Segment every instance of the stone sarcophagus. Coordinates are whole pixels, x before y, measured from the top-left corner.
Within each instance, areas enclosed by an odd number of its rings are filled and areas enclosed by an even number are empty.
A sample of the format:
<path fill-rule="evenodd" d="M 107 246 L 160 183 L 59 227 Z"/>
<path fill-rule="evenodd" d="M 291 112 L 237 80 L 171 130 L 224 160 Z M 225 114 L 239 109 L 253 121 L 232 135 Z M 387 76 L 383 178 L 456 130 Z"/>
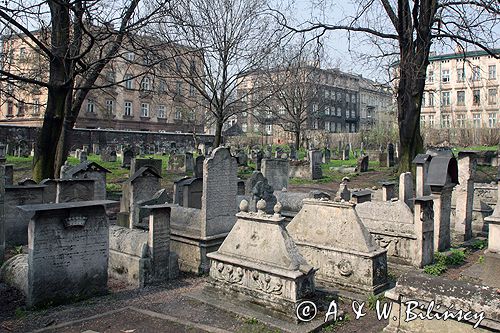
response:
<path fill-rule="evenodd" d="M 296 304 L 301 300 L 312 295 L 314 291 L 314 275 L 315 271 L 300 254 L 293 241 L 283 225 L 285 220 L 280 214 L 280 204 L 275 205 L 275 215 L 267 215 L 264 211 L 266 204 L 264 200 L 260 200 L 257 205 L 258 212 L 249 212 L 249 203 L 244 199 L 240 205 L 240 211 L 237 215 L 237 222 L 218 250 L 207 255 L 211 259 L 210 274 L 210 281 L 216 287 L 227 293 L 249 297 L 251 301 L 273 309 L 288 315 L 294 314 Z"/>
<path fill-rule="evenodd" d="M 312 265 L 318 268 L 316 275 L 317 284 L 326 287 L 365 293 L 377 293 L 387 287 L 387 250 L 378 246 L 358 216 L 355 210 L 355 204 L 348 202 L 338 202 L 321 199 L 304 199 L 302 209 L 287 226 L 288 231 L 305 259 Z"/>

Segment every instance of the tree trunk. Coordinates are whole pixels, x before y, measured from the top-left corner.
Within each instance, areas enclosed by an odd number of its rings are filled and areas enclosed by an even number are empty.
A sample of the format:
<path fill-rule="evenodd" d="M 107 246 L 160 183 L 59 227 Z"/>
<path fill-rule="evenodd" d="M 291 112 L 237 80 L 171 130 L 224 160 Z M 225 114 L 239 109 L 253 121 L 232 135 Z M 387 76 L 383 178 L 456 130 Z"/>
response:
<path fill-rule="evenodd" d="M 217 119 L 215 136 L 214 143 L 213 149 L 214 147 L 214 149 L 218 147 L 222 144 L 222 130 L 223 124 L 222 120 L 218 119 Z"/>
<path fill-rule="evenodd" d="M 295 139 L 295 148 L 297 152 L 300 148 L 300 133 L 301 135 L 300 131 L 296 131 L 295 133 L 294 131 Z"/>

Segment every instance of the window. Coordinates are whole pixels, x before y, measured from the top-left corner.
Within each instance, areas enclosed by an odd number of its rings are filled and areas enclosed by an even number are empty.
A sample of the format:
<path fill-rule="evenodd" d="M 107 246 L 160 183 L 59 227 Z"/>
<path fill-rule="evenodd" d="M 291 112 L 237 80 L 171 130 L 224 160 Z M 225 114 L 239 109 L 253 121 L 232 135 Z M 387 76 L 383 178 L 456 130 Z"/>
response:
<path fill-rule="evenodd" d="M 329 132 L 330 130 L 330 123 L 329 121 L 325 121 L 325 131 Z"/>
<path fill-rule="evenodd" d="M 135 54 L 132 52 L 127 52 L 125 55 L 126 60 L 131 61 L 133 61 L 135 58 Z"/>
<path fill-rule="evenodd" d="M 133 82 L 132 75 L 128 74 L 124 75 L 125 88 L 128 89 L 133 89 Z"/>
<path fill-rule="evenodd" d="M 93 99 L 88 99 L 87 102 L 87 112 L 90 113 L 94 113 L 95 111 L 95 104 Z"/>
<path fill-rule="evenodd" d="M 442 92 L 442 96 L 441 103 L 442 106 L 449 106 L 450 104 L 450 92 L 448 91 L 446 92 Z"/>
<path fill-rule="evenodd" d="M 180 120 L 182 117 L 182 113 L 181 108 L 177 107 L 174 115 L 174 119 L 176 120 Z"/>
<path fill-rule="evenodd" d="M 430 127 L 434 127 L 434 115 L 430 115 L 428 116 L 429 118 L 429 125 Z"/>
<path fill-rule="evenodd" d="M 157 112 L 157 118 L 167 118 L 165 117 L 166 113 L 166 109 L 165 105 L 158 105 Z"/>
<path fill-rule="evenodd" d="M 267 124 L 266 127 L 266 133 L 269 135 L 273 134 L 272 133 L 272 126 L 271 124 Z"/>
<path fill-rule="evenodd" d="M 106 103 L 106 112 L 109 116 L 110 115 L 114 114 L 114 100 L 106 100 L 105 105 Z"/>
<path fill-rule="evenodd" d="M 33 115 L 39 115 L 40 113 L 40 103 L 39 99 L 34 99 L 33 102 Z"/>
<path fill-rule="evenodd" d="M 106 81 L 109 83 L 115 83 L 115 73 L 113 71 L 109 71 L 107 72 L 106 73 Z"/>
<path fill-rule="evenodd" d="M 434 81 L 434 71 L 430 70 L 429 69 L 427 76 L 427 80 L 429 83 L 433 83 Z"/>
<path fill-rule="evenodd" d="M 272 117 L 272 112 L 268 110 L 267 112 L 266 110 L 266 118 L 269 119 Z"/>
<path fill-rule="evenodd" d="M 150 106 L 149 103 L 141 103 L 141 117 L 149 117 L 149 110 Z"/>
<path fill-rule="evenodd" d="M 496 65 L 489 65 L 488 68 L 488 78 L 491 80 L 496 80 Z"/>
<path fill-rule="evenodd" d="M 481 74 L 480 67 L 478 66 L 474 66 L 472 69 L 472 81 L 479 81 L 481 78 Z"/>
<path fill-rule="evenodd" d="M 325 112 L 324 110 L 325 115 L 330 115 L 331 111 L 330 110 L 330 106 L 325 106 Z"/>
<path fill-rule="evenodd" d="M 178 81 L 176 83 L 176 94 L 181 96 L 182 94 L 182 82 Z"/>
<path fill-rule="evenodd" d="M 317 104 L 313 104 L 312 107 L 312 113 L 314 114 L 318 112 L 318 106 Z"/>
<path fill-rule="evenodd" d="M 466 75 L 465 72 L 464 68 L 457 68 L 457 82 L 464 82 L 465 80 Z"/>
<path fill-rule="evenodd" d="M 279 107 L 279 114 L 281 115 L 285 115 L 286 113 L 286 111 L 285 106 L 281 105 Z"/>
<path fill-rule="evenodd" d="M 242 131 L 246 133 L 247 131 L 247 127 L 248 127 L 246 123 L 243 123 L 241 127 L 242 129 Z"/>
<path fill-rule="evenodd" d="M 17 116 L 24 116 L 25 114 L 25 103 L 23 101 L 19 101 L 18 104 L 18 111 Z"/>
<path fill-rule="evenodd" d="M 488 125 L 491 129 L 492 128 L 496 127 L 496 113 L 489 113 L 488 118 Z"/>
<path fill-rule="evenodd" d="M 329 90 L 325 90 L 324 93 L 325 98 L 329 98 L 330 94 L 330 91 Z"/>
<path fill-rule="evenodd" d="M 424 108 L 426 105 L 426 94 L 425 91 L 422 95 L 422 100 L 421 104 Z"/>
<path fill-rule="evenodd" d="M 450 71 L 447 69 L 443 70 L 442 71 L 442 82 L 445 83 L 449 83 L 450 81 Z"/>
<path fill-rule="evenodd" d="M 145 76 L 141 82 L 141 90 L 146 91 L 152 90 L 151 89 L 151 82 L 150 78 L 146 76 L 146 78 Z"/>
<path fill-rule="evenodd" d="M 481 98 L 480 97 L 480 90 L 473 90 L 473 105 L 479 105 L 480 103 Z"/>
<path fill-rule="evenodd" d="M 425 119 L 425 115 L 421 115 L 420 118 L 420 125 L 421 127 L 425 127 L 426 124 Z"/>
<path fill-rule="evenodd" d="M 450 115 L 442 115 L 442 127 L 445 128 L 450 128 L 451 126 L 451 119 Z"/>
<path fill-rule="evenodd" d="M 133 112 L 133 110 L 132 101 L 124 101 L 124 116 L 128 116 L 128 117 L 132 116 Z"/>
<path fill-rule="evenodd" d="M 481 126 L 481 114 L 479 113 L 474 113 L 473 116 L 473 124 L 475 128 L 480 128 Z"/>
<path fill-rule="evenodd" d="M 259 132 L 260 126 L 261 125 L 257 123 L 253 125 L 254 129 L 254 132 Z"/>
<path fill-rule="evenodd" d="M 195 97 L 195 87 L 192 85 L 190 85 L 189 90 L 189 96 L 193 97 L 194 95 Z"/>
<path fill-rule="evenodd" d="M 431 106 L 434 106 L 434 94 L 433 92 L 429 92 L 429 104 L 427 105 Z"/>
<path fill-rule="evenodd" d="M 457 91 L 457 105 L 460 106 L 464 106 L 465 104 L 465 91 Z"/>
<path fill-rule="evenodd" d="M 497 89 L 495 88 L 491 89 L 488 89 L 488 103 L 489 105 L 493 105 L 497 103 Z"/>
<path fill-rule="evenodd" d="M 25 60 L 26 56 L 26 49 L 25 47 L 21 47 L 19 51 L 19 60 Z"/>
<path fill-rule="evenodd" d="M 12 101 L 8 101 L 7 104 L 7 115 L 9 116 L 13 116 L 13 111 L 14 103 Z"/>
<path fill-rule="evenodd" d="M 312 124 L 312 128 L 316 130 L 319 128 L 319 124 L 318 119 L 315 119 Z"/>
<path fill-rule="evenodd" d="M 457 117 L 457 123 L 458 127 L 463 128 L 465 127 L 465 114 L 458 114 Z"/>

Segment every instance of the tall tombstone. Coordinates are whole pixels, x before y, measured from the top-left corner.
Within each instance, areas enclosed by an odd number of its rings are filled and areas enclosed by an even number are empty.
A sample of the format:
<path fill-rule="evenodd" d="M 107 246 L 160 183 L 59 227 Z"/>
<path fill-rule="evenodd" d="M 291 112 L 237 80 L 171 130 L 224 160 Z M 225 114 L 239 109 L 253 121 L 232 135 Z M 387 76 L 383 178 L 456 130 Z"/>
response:
<path fill-rule="evenodd" d="M 399 180 L 399 200 L 402 202 L 406 203 L 406 204 L 413 212 L 414 206 L 414 201 L 412 200 L 413 196 L 413 180 L 411 172 L 401 173 Z"/>
<path fill-rule="evenodd" d="M 237 211 L 235 203 L 235 198 L 237 194 L 237 161 L 230 153 L 229 149 L 224 147 L 219 147 L 212 151 L 212 155 L 204 160 L 204 168 L 202 204 L 201 213 L 201 236 L 204 237 L 216 236 L 230 231 L 235 222 L 235 215 Z"/>
<path fill-rule="evenodd" d="M 29 223 L 28 231 L 29 237 L 27 304 L 31 307 L 54 301 L 72 300 L 76 297 L 91 297 L 107 293 L 109 240 L 108 221 L 104 205 L 114 201 L 100 201 L 30 205 L 19 207 L 23 210 L 34 213 Z"/>
<path fill-rule="evenodd" d="M 357 161 L 357 169 L 359 173 L 367 172 L 369 168 L 369 156 L 367 155 L 365 156 L 361 156 Z"/>
<path fill-rule="evenodd" d="M 254 171 L 251 176 L 247 179 L 245 186 L 245 195 L 252 195 L 252 191 L 255 186 L 259 181 L 263 181 L 265 178 L 261 172 L 259 171 Z"/>
<path fill-rule="evenodd" d="M 125 168 L 130 168 L 131 163 L 133 158 L 134 158 L 135 154 L 133 150 L 134 149 L 129 148 L 122 150 L 122 167 Z"/>
<path fill-rule="evenodd" d="M 388 166 L 387 162 L 388 158 L 388 154 L 385 152 L 380 152 L 379 157 L 379 166 L 382 167 L 386 167 Z"/>
<path fill-rule="evenodd" d="M 330 149 L 326 148 L 324 148 L 323 154 L 323 158 L 322 162 L 326 164 L 326 163 L 330 163 L 331 157 L 331 153 Z"/>
<path fill-rule="evenodd" d="M 446 155 L 438 155 L 433 157 L 429 165 L 427 183 L 430 187 L 434 200 L 434 243 L 435 251 L 444 251 L 450 248 L 451 244 L 451 225 L 450 221 L 451 211 L 451 197 L 453 188 L 458 182 L 458 166 L 455 157 Z"/>
<path fill-rule="evenodd" d="M 346 145 L 345 149 L 342 150 L 342 160 L 349 160 L 350 158 L 350 150 L 348 145 Z"/>
<path fill-rule="evenodd" d="M 261 171 L 262 165 L 262 161 L 264 157 L 264 155 L 262 151 L 260 150 L 258 150 L 256 156 L 256 169 L 257 171 Z"/>
<path fill-rule="evenodd" d="M 87 161 L 88 153 L 84 150 L 80 152 L 80 154 L 79 158 L 80 162 L 84 162 Z"/>
<path fill-rule="evenodd" d="M 413 259 L 414 263 L 414 266 L 421 268 L 433 262 L 434 252 L 434 239 L 433 235 L 434 231 L 434 225 L 433 198 L 428 196 L 424 197 L 418 197 L 414 199 L 414 229 L 416 238 L 415 255 Z"/>
<path fill-rule="evenodd" d="M 6 186 L 13 185 L 14 179 L 14 165 L 10 164 L 6 164 L 4 165 L 5 171 L 5 184 Z"/>
<path fill-rule="evenodd" d="M 430 195 L 430 188 L 426 182 L 429 164 L 432 157 L 427 154 L 418 154 L 411 163 L 416 164 L 416 180 L 415 193 L 416 197 L 420 197 Z"/>
<path fill-rule="evenodd" d="M 4 208 L 5 200 L 6 172 L 6 164 L 5 166 L 6 158 L 6 147 L 4 144 L 0 144 L 0 262 L 3 262 L 5 251 L 5 234 L 6 230 L 5 225 L 5 213 Z"/>
<path fill-rule="evenodd" d="M 124 193 L 124 197 L 128 198 L 128 202 L 124 202 L 124 205 L 129 205 L 124 209 L 128 208 L 129 216 L 129 228 L 133 229 L 135 224 L 139 223 L 140 208 L 141 202 L 151 199 L 160 189 L 160 182 L 161 176 L 157 173 L 155 169 L 145 166 L 147 167 L 141 167 L 127 182 L 124 190 L 127 194 Z"/>
<path fill-rule="evenodd" d="M 391 201 L 395 196 L 395 183 L 393 182 L 385 182 L 383 183 L 382 184 L 382 201 Z"/>
<path fill-rule="evenodd" d="M 455 188 L 456 202 L 454 232 L 456 240 L 466 241 L 472 238 L 472 218 L 473 210 L 474 188 L 474 183 L 473 179 L 475 174 L 477 163 L 474 152 L 469 152 L 463 151 L 458 153 L 458 184 Z"/>
<path fill-rule="evenodd" d="M 290 145 L 290 159 L 293 160 L 297 160 L 297 152 L 296 148 L 294 144 Z"/>
<path fill-rule="evenodd" d="M 192 208 L 201 209 L 202 196 L 203 190 L 203 183 L 202 178 L 190 178 L 183 182 L 182 189 L 183 192 L 182 197 L 183 203 L 182 201 L 182 206 L 188 208 Z"/>
<path fill-rule="evenodd" d="M 317 150 L 312 150 L 308 152 L 309 154 L 309 165 L 311 177 L 312 180 L 321 179 L 323 176 L 321 167 L 321 163 L 323 158 L 323 155 L 321 151 Z"/>
<path fill-rule="evenodd" d="M 92 146 L 92 153 L 96 155 L 100 155 L 100 148 L 99 144 L 97 144 L 93 143 Z"/>
<path fill-rule="evenodd" d="M 160 205 L 144 206 L 150 211 L 149 220 L 148 245 L 152 263 L 151 281 L 154 282 L 167 280 L 170 276 L 169 271 L 171 257 L 170 252 L 170 223 L 171 207 L 167 204 Z"/>
<path fill-rule="evenodd" d="M 280 190 L 284 188 L 288 188 L 289 166 L 289 161 L 282 159 L 262 159 L 262 172 L 265 178 L 267 178 L 270 185 L 276 190 Z"/>
<path fill-rule="evenodd" d="M 193 154 L 189 152 L 186 152 L 185 155 L 185 171 L 186 173 L 193 172 L 194 170 L 194 163 Z"/>
<path fill-rule="evenodd" d="M 395 164 L 395 158 L 394 153 L 395 155 L 394 146 L 391 142 L 387 146 L 387 166 L 389 167 L 393 167 Z"/>
<path fill-rule="evenodd" d="M 194 175 L 195 178 L 203 178 L 203 164 L 205 157 L 206 156 L 197 156 L 195 160 Z"/>

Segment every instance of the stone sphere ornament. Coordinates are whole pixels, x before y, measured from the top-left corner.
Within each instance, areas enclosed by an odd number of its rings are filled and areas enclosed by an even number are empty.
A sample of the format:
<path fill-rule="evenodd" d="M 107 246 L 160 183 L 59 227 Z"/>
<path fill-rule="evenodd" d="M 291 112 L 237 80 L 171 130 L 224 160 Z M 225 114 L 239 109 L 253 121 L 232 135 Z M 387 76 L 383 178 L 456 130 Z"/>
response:
<path fill-rule="evenodd" d="M 261 199 L 257 202 L 256 207 L 259 212 L 264 212 L 264 211 L 266 207 L 266 201 L 262 199 Z"/>
<path fill-rule="evenodd" d="M 249 202 L 245 199 L 241 201 L 239 207 L 240 211 L 244 212 L 248 212 L 249 210 Z"/>
<path fill-rule="evenodd" d="M 276 215 L 280 215 L 282 208 L 282 204 L 279 202 L 277 202 L 273 208 L 274 212 Z"/>

